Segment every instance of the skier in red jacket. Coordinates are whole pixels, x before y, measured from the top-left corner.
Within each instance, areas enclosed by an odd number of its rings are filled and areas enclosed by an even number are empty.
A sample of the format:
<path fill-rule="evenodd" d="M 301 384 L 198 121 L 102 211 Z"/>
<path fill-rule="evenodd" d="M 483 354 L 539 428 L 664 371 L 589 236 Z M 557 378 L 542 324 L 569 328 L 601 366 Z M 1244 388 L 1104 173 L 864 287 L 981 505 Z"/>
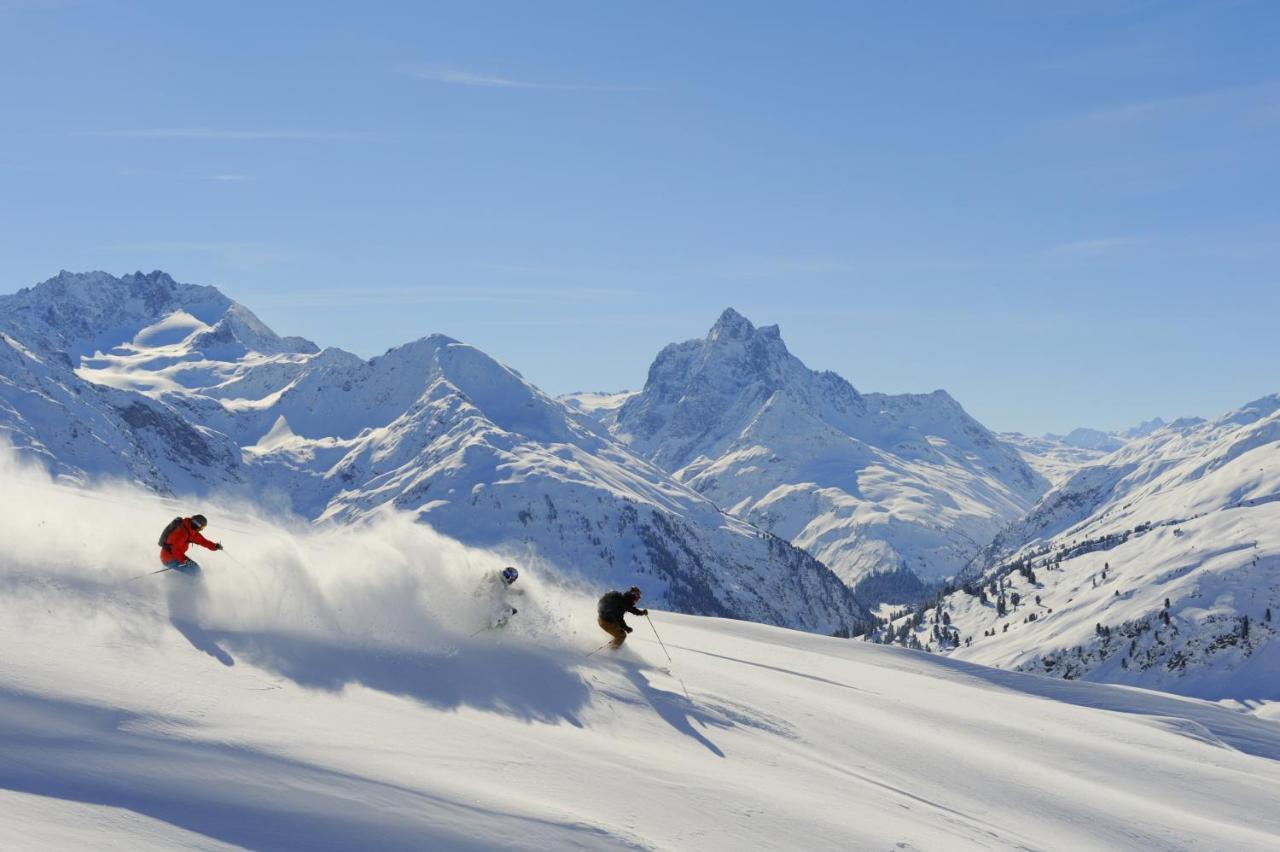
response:
<path fill-rule="evenodd" d="M 190 544 L 194 543 L 214 551 L 222 549 L 222 545 L 205 538 L 200 531 L 207 526 L 207 520 L 204 515 L 197 514 L 186 518 L 175 518 L 165 528 L 160 538 L 160 559 L 165 568 L 176 570 L 195 576 L 200 572 L 200 565 L 186 556 Z"/>

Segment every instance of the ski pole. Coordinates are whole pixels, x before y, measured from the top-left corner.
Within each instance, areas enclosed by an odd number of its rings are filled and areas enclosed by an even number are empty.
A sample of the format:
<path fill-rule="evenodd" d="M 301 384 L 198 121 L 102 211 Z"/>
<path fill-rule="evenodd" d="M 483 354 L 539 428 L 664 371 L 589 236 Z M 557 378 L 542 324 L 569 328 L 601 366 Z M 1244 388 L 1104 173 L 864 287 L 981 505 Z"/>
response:
<path fill-rule="evenodd" d="M 674 663 L 651 619 L 646 612 L 645 618 L 649 623 L 664 652 L 668 658 L 669 662 Z"/>
<path fill-rule="evenodd" d="M 670 663 L 673 665 L 673 661 L 666 647 L 650 617 L 646 613 L 645 617 L 659 642 Z M 672 671 L 672 675 L 679 681 L 688 701 L 692 701 L 691 697 L 688 692 L 687 687 L 682 679 Z"/>
<path fill-rule="evenodd" d="M 608 640 L 592 651 L 585 655 L 584 659 L 591 656 L 600 651 L 604 649 L 613 640 Z"/>

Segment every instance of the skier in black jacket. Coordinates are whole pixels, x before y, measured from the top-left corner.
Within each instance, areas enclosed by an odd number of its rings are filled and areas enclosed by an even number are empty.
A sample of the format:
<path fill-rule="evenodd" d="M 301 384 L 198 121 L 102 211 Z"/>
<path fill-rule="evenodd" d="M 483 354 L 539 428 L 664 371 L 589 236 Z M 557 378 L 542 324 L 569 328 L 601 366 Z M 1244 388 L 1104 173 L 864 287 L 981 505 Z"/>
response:
<path fill-rule="evenodd" d="M 598 604 L 598 625 L 613 638 L 609 648 L 615 650 L 621 647 L 632 630 L 625 622 L 624 614 L 629 613 L 642 616 L 648 616 L 648 609 L 637 609 L 636 604 L 641 596 L 641 590 L 634 586 L 625 592 L 611 590 L 601 597 Z"/>

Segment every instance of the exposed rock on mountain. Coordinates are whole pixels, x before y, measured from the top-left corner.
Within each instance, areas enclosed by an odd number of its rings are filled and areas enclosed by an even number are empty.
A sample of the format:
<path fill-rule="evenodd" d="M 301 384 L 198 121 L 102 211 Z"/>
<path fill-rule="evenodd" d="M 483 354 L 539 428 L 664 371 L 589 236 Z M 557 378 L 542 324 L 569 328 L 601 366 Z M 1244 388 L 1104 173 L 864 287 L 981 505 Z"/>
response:
<path fill-rule="evenodd" d="M 1029 509 L 1049 483 L 943 391 L 917 395 L 862 394 L 836 373 L 812 371 L 788 351 L 776 326 L 757 327 L 731 309 L 725 311 L 705 338 L 666 346 L 654 362 L 643 390 L 627 399 L 604 421 L 628 446 L 736 515 L 798 545 L 829 566 L 852 587 L 871 575 L 891 573 L 910 585 L 912 576 L 931 582 L 958 572 L 995 533 Z"/>

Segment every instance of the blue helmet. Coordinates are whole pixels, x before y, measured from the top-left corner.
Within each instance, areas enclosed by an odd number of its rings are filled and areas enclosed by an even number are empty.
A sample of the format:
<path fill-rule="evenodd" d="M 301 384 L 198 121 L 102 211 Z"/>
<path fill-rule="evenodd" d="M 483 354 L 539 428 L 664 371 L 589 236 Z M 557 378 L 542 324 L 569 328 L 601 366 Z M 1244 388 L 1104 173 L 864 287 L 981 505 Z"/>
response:
<path fill-rule="evenodd" d="M 504 582 L 509 585 L 513 583 L 518 579 L 519 573 L 515 567 L 508 566 L 503 569 L 501 573 L 501 576 Z"/>

